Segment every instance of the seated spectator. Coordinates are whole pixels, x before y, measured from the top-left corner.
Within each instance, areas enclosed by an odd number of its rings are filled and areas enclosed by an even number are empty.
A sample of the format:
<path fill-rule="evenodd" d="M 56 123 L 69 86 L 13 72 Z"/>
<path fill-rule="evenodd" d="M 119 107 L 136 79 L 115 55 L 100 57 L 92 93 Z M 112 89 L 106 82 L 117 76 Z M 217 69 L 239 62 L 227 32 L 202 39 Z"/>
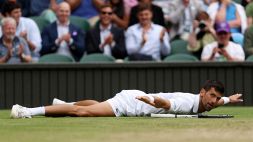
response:
<path fill-rule="evenodd" d="M 161 56 L 167 56 L 170 52 L 169 36 L 168 35 L 164 27 L 161 26 L 156 24 L 152 23 L 152 19 L 153 13 L 152 15 L 151 5 L 147 4 L 140 4 L 138 8 L 137 17 L 138 15 L 139 23 L 135 24 L 127 29 L 126 34 L 126 43 L 127 51 L 129 56 L 129 60 L 157 60 L 157 61 L 161 60 Z"/>
<path fill-rule="evenodd" d="M 138 0 L 139 3 L 131 9 L 129 23 L 129 27 L 137 23 L 138 23 L 138 7 L 143 4 L 147 4 L 150 5 L 153 15 L 152 19 L 153 23 L 163 26 L 165 26 L 164 15 L 162 9 L 160 7 L 153 4 L 152 5 L 152 0 Z"/>
<path fill-rule="evenodd" d="M 196 19 L 195 21 L 194 19 L 193 30 L 189 36 L 188 43 L 189 43 L 187 47 L 188 51 L 192 52 L 194 56 L 195 55 L 199 60 L 201 58 L 201 54 L 204 46 L 216 40 L 216 34 L 214 29 L 211 23 L 211 20 L 208 14 L 204 11 L 201 11 L 197 14 Z"/>
<path fill-rule="evenodd" d="M 213 3 L 209 6 L 208 11 L 208 13 L 213 21 L 213 23 L 220 22 L 224 22 L 224 21 L 228 22 L 230 27 L 231 27 L 232 38 L 233 40 L 234 41 L 242 45 L 243 41 L 243 34 L 247 27 L 247 20 L 244 8 L 241 5 L 234 2 L 230 0 L 218 0 L 218 2 Z"/>
<path fill-rule="evenodd" d="M 67 2 L 63 2 L 59 4 L 59 7 L 56 14 L 57 14 L 57 21 L 51 24 L 43 30 L 42 35 L 42 47 L 41 52 L 40 50 L 41 55 L 52 53 L 56 53 L 66 55 L 72 57 L 77 61 L 79 61 L 81 57 L 82 57 L 85 50 L 84 41 L 84 34 L 81 29 L 70 23 L 69 19 L 70 13 L 70 7 L 68 3 Z"/>
<path fill-rule="evenodd" d="M 0 39 L 0 63 L 13 63 L 30 62 L 32 58 L 31 59 L 30 51 L 26 42 L 23 38 L 15 35 L 16 31 L 16 22 L 13 18 L 9 17 L 2 19 L 2 22 L 1 26 L 3 34 Z"/>
<path fill-rule="evenodd" d="M 109 4 L 111 5 L 113 10 L 112 21 L 117 27 L 125 29 L 128 27 L 129 17 L 130 16 L 126 13 L 124 5 L 124 1 L 122 0 L 109 0 Z"/>
<path fill-rule="evenodd" d="M 29 15 L 30 13 L 30 8 L 29 10 L 30 6 L 30 0 L 0 0 L 0 9 L 2 8 L 3 4 L 8 1 L 11 2 L 15 2 L 16 4 L 16 2 L 20 4 L 22 9 L 22 16 L 26 17 L 31 15 Z M 0 11 L 0 19 L 2 15 L 1 14 L 1 10 Z"/>
<path fill-rule="evenodd" d="M 229 24 L 226 22 L 221 22 L 223 23 L 219 23 L 215 24 L 215 28 L 217 37 L 217 41 L 216 41 L 205 46 L 202 53 L 201 58 L 202 61 L 244 61 L 245 57 L 245 55 L 243 49 L 240 45 L 230 41 L 230 38 L 231 36 Z"/>
<path fill-rule="evenodd" d="M 31 52 L 33 61 L 34 62 L 38 61 L 39 57 L 40 57 L 39 52 L 41 48 L 41 37 L 39 29 L 37 25 L 32 19 L 24 17 L 21 17 L 22 13 L 20 4 L 13 2 L 8 2 L 8 1 L 4 3 L 2 9 L 3 15 L 7 17 L 11 17 L 15 19 L 17 24 L 16 35 L 24 38 L 28 44 L 28 46 Z M 0 30 L 0 34 L 1 36 L 1 32 Z"/>
<path fill-rule="evenodd" d="M 106 4 L 101 6 L 99 15 L 100 17 L 100 24 L 95 27 L 87 32 L 86 39 L 86 44 L 87 52 L 88 54 L 95 53 L 102 53 L 111 56 L 113 56 L 118 59 L 124 59 L 127 55 L 125 44 L 124 30 L 116 27 L 112 24 L 112 21 L 113 11 L 111 6 Z"/>
<path fill-rule="evenodd" d="M 251 55 L 253 55 L 253 25 L 249 26 L 251 27 L 248 27 L 244 34 L 244 49 L 246 56 L 247 57 Z"/>
<path fill-rule="evenodd" d="M 171 37 L 175 38 L 173 39 L 177 39 L 179 38 L 188 41 L 189 35 L 193 30 L 193 22 L 196 17 L 196 16 L 199 11 L 203 11 L 199 0 L 197 1 L 183 0 L 179 0 L 177 3 L 177 9 L 169 15 L 167 20 L 169 20 L 173 25 L 173 27 L 170 32 Z"/>

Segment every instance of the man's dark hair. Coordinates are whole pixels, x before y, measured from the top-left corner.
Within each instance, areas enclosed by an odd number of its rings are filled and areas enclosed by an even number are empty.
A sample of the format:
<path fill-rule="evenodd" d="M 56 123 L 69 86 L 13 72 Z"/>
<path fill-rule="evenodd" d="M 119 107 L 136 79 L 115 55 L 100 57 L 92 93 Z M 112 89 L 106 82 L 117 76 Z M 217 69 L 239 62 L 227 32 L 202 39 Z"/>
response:
<path fill-rule="evenodd" d="M 21 9 L 21 5 L 18 3 L 9 1 L 5 1 L 2 6 L 2 10 L 1 11 L 4 16 L 7 16 L 7 13 L 11 13 L 14 9 Z"/>
<path fill-rule="evenodd" d="M 99 7 L 100 14 L 102 9 L 106 8 L 110 7 L 109 8 L 113 9 L 111 5 L 109 4 L 104 4 Z"/>
<path fill-rule="evenodd" d="M 145 10 L 148 10 L 152 12 L 152 9 L 150 4 L 143 3 L 139 3 L 141 4 L 138 4 L 138 8 L 137 13 L 139 13 Z"/>
<path fill-rule="evenodd" d="M 212 88 L 216 89 L 214 90 L 222 94 L 224 94 L 224 87 L 223 83 L 219 82 L 221 81 L 211 80 L 207 80 L 202 87 L 204 89 L 206 90 L 204 91 L 208 91 Z"/>

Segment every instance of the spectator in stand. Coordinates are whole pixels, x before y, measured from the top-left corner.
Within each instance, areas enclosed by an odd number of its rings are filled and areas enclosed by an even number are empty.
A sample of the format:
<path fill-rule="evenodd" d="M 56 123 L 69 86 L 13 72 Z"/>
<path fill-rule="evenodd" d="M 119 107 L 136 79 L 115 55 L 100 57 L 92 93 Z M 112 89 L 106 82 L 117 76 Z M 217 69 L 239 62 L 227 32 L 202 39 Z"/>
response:
<path fill-rule="evenodd" d="M 177 9 L 168 16 L 168 21 L 169 21 L 173 24 L 173 28 L 171 30 L 170 35 L 175 39 L 182 39 L 187 41 L 191 32 L 193 31 L 193 22 L 196 17 L 196 16 L 199 11 L 203 11 L 201 5 L 200 1 L 192 0 L 179 0 L 177 4 Z"/>
<path fill-rule="evenodd" d="M 30 16 L 30 8 L 29 10 L 30 6 L 30 0 L 0 0 L 0 10 L 2 7 L 2 6 L 5 2 L 9 1 L 10 2 L 17 2 L 21 5 L 22 11 L 22 16 L 26 17 Z M 2 15 L 1 14 L 1 10 L 0 11 L 0 19 Z"/>
<path fill-rule="evenodd" d="M 164 15 L 164 14 L 161 8 L 160 7 L 153 4 L 152 3 L 153 0 L 138 0 L 139 4 L 133 7 L 132 8 L 130 14 L 129 25 L 128 25 L 129 27 L 137 23 L 138 23 L 138 8 L 141 4 L 145 4 L 150 5 L 153 15 L 152 20 L 153 23 L 163 26 L 165 26 Z"/>
<path fill-rule="evenodd" d="M 196 19 L 195 21 L 194 19 L 193 30 L 189 36 L 188 43 L 189 43 L 187 47 L 188 51 L 189 51 L 199 59 L 201 58 L 201 54 L 204 46 L 216 40 L 216 33 L 214 28 L 213 28 L 211 20 L 208 14 L 204 11 L 201 11 L 197 14 Z"/>
<path fill-rule="evenodd" d="M 228 22 L 231 30 L 232 36 L 233 41 L 242 45 L 243 43 L 243 34 L 247 27 L 247 20 L 244 8 L 241 5 L 234 2 L 230 0 L 218 0 L 218 2 L 213 3 L 209 6 L 208 11 L 208 13 L 213 21 L 213 23 L 219 22 L 217 23 L 224 22 Z"/>
<path fill-rule="evenodd" d="M 129 60 L 155 60 L 157 61 L 161 60 L 162 56 L 167 56 L 170 52 L 169 36 L 168 35 L 165 28 L 159 25 L 152 22 L 152 18 L 153 14 L 152 15 L 151 5 L 149 4 L 141 3 L 143 4 L 139 4 L 137 14 L 139 21 L 139 23 L 135 24 L 127 29 L 126 34 L 126 43 L 127 51 L 129 55 Z"/>
<path fill-rule="evenodd" d="M 100 17 L 100 23 L 95 27 L 89 31 L 87 32 L 86 41 L 87 54 L 96 53 L 102 53 L 106 55 L 112 56 L 118 59 L 124 59 L 127 55 L 125 44 L 124 30 L 114 26 L 112 23 L 113 14 L 113 10 L 111 6 L 107 4 L 101 6 L 99 15 Z"/>
<path fill-rule="evenodd" d="M 46 27 L 42 33 L 42 37 L 43 41 L 42 42 L 42 48 L 40 52 L 42 56 L 43 55 L 51 53 L 56 53 L 72 57 L 77 61 L 79 61 L 81 57 L 82 57 L 85 50 L 84 41 L 84 34 L 81 29 L 70 23 L 69 19 L 70 13 L 70 7 L 68 3 L 67 2 L 63 2 L 59 4 L 59 7 L 56 14 L 57 14 L 57 21 L 51 24 L 47 27 Z"/>
<path fill-rule="evenodd" d="M 1 29 L 2 27 L 3 34 L 0 39 L 0 63 L 13 63 L 30 62 L 31 60 L 30 51 L 26 42 L 23 38 L 15 35 L 16 31 L 16 22 L 13 18 L 9 17 L 5 18 L 2 19 Z"/>
<path fill-rule="evenodd" d="M 128 27 L 129 17 L 130 16 L 126 13 L 125 9 L 124 2 L 123 0 L 109 0 L 109 4 L 111 5 L 113 10 L 112 21 L 117 27 L 125 29 Z"/>
<path fill-rule="evenodd" d="M 202 53 L 201 58 L 202 61 L 244 61 L 245 57 L 245 55 L 243 49 L 240 45 L 230 41 L 231 34 L 230 31 L 231 31 L 228 23 L 226 22 L 223 22 L 215 24 L 215 28 L 217 36 L 217 41 L 216 41 L 205 46 Z"/>
<path fill-rule="evenodd" d="M 15 19 L 17 24 L 16 30 L 16 34 L 17 36 L 21 36 L 24 40 L 25 39 L 31 52 L 33 62 L 37 62 L 39 58 L 40 57 L 39 52 L 41 48 L 41 37 L 39 29 L 37 25 L 32 19 L 24 17 L 21 17 L 22 14 L 21 9 L 21 5 L 15 2 L 11 2 L 7 1 L 3 4 L 2 11 L 3 15 L 6 17 L 11 17 Z M 1 36 L 1 32 L 0 30 L 0 34 Z"/>

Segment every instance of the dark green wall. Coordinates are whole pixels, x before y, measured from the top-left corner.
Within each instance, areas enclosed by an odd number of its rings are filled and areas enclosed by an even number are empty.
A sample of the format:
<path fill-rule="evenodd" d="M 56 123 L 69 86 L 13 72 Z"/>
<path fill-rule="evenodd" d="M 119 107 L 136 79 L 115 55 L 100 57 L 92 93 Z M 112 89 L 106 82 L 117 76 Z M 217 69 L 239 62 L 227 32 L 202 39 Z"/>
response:
<path fill-rule="evenodd" d="M 196 63 L 154 63 L 146 62 L 137 63 L 120 63 L 98 64 L 30 64 L 8 65 L 0 65 L 0 108 L 9 108 L 16 103 L 27 106 L 32 106 L 49 105 L 54 97 L 56 97 L 68 101 L 73 101 L 83 99 L 94 99 L 102 101 L 113 96 L 122 89 L 139 89 L 148 92 L 172 92 L 177 91 L 198 93 L 201 85 L 208 79 L 217 79 L 222 81 L 226 87 L 226 96 L 235 93 L 243 93 L 244 101 L 243 105 L 253 105 L 253 63 L 204 63 L 200 62 Z"/>

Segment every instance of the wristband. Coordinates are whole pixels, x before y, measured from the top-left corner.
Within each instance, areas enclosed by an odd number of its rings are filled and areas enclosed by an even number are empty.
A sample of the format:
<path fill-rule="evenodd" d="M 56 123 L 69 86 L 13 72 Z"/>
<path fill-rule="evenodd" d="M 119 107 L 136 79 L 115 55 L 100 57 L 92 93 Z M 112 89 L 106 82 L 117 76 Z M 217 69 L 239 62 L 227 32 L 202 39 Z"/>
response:
<path fill-rule="evenodd" d="M 229 97 L 222 97 L 223 101 L 224 101 L 224 105 L 229 103 L 230 101 Z"/>
<path fill-rule="evenodd" d="M 151 103 L 154 103 L 154 99 L 156 99 L 152 96 L 150 95 L 146 96 L 148 97 Z"/>

